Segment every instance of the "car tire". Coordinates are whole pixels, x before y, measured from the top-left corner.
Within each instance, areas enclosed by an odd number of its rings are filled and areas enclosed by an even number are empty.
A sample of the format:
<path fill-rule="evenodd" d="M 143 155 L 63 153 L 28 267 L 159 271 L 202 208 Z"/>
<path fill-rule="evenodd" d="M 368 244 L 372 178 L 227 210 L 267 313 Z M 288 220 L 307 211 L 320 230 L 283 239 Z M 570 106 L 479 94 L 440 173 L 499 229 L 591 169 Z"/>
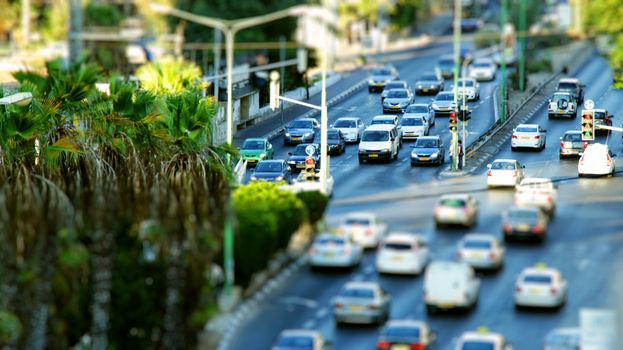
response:
<path fill-rule="evenodd" d="M 437 313 L 437 308 L 435 306 L 429 305 L 427 303 L 426 308 L 426 313 L 432 315 Z"/>
<path fill-rule="evenodd" d="M 517 151 L 517 148 L 512 146 L 511 147 L 511 151 L 513 152 Z"/>
<path fill-rule="evenodd" d="M 445 224 L 444 224 L 440 222 L 436 221 L 435 224 L 435 225 L 437 229 L 441 229 L 445 228 Z"/>
<path fill-rule="evenodd" d="M 359 158 L 359 164 L 362 164 L 366 162 L 361 158 Z"/>
<path fill-rule="evenodd" d="M 373 89 L 369 87 L 368 88 L 369 93 L 373 92 Z"/>
<path fill-rule="evenodd" d="M 504 242 L 507 243 L 511 242 L 512 240 L 512 238 L 508 235 L 504 234 Z"/>

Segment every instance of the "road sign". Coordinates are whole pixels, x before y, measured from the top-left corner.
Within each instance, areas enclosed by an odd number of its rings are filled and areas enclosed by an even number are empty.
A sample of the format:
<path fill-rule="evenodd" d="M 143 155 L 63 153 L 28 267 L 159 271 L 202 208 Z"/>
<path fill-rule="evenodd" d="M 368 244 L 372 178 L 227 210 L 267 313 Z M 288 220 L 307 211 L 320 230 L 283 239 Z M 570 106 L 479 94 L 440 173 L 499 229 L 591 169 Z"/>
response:
<path fill-rule="evenodd" d="M 306 145 L 305 151 L 307 155 L 311 156 L 315 153 L 316 149 L 316 147 L 312 145 L 308 145 L 307 147 Z"/>
<path fill-rule="evenodd" d="M 593 110 L 595 106 L 594 101 L 590 99 L 586 99 L 588 100 L 585 100 L 583 105 L 585 110 Z"/>

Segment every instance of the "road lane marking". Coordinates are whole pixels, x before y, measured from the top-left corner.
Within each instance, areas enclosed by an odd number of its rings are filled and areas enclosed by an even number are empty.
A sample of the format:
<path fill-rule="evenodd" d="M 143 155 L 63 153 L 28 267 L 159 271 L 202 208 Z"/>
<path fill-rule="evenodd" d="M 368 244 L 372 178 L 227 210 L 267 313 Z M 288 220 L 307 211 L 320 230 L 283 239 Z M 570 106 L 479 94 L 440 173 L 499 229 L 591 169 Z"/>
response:
<path fill-rule="evenodd" d="M 329 311 L 327 307 L 323 307 L 317 311 L 315 316 L 319 319 L 323 318 L 327 315 Z"/>
<path fill-rule="evenodd" d="M 293 296 L 288 296 L 290 297 L 285 297 L 280 300 L 279 303 L 284 304 L 291 306 L 295 305 L 304 306 L 310 308 L 315 308 L 319 305 L 318 304 L 315 300 L 309 299 Z"/>
<path fill-rule="evenodd" d="M 316 323 L 317 322 L 313 319 L 310 319 L 303 324 L 303 328 L 308 329 L 313 329 L 315 327 Z"/>

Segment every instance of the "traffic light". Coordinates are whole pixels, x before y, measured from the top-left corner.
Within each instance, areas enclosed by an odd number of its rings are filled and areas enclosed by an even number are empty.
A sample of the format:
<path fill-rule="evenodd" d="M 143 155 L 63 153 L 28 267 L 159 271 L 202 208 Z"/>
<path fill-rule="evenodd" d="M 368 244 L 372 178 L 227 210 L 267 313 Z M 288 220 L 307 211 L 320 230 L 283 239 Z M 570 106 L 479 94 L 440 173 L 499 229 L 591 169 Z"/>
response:
<path fill-rule="evenodd" d="M 581 135 L 582 141 L 591 141 L 595 139 L 594 113 L 594 110 L 584 110 L 582 113 L 581 124 L 582 128 L 581 129 Z"/>
<path fill-rule="evenodd" d="M 463 122 L 468 120 L 471 119 L 471 113 L 468 108 L 462 109 L 464 108 L 461 108 L 458 115 L 458 119 Z"/>
<path fill-rule="evenodd" d="M 276 71 L 272 71 L 270 74 L 269 98 L 271 111 L 279 108 L 280 103 L 279 98 L 280 88 L 279 77 L 279 73 Z"/>
<path fill-rule="evenodd" d="M 457 130 L 457 117 L 455 112 L 453 111 L 454 112 L 450 112 L 449 126 L 449 130 L 452 132 L 456 132 Z"/>
<path fill-rule="evenodd" d="M 315 162 L 313 157 L 312 156 L 308 156 L 305 161 L 305 176 L 307 180 L 314 180 L 316 174 L 315 171 Z"/>

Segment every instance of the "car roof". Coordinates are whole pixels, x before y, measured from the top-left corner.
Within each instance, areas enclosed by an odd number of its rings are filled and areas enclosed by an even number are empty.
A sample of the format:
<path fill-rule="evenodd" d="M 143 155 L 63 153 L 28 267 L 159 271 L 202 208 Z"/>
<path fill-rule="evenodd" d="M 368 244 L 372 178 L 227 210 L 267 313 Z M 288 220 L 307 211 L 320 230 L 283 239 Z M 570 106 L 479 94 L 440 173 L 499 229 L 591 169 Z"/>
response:
<path fill-rule="evenodd" d="M 446 194 L 441 196 L 440 200 L 451 199 L 463 199 L 465 200 L 469 198 L 471 196 L 468 194 L 462 194 L 458 193 L 460 194 Z"/>
<path fill-rule="evenodd" d="M 378 115 L 373 117 L 373 120 L 385 120 L 387 119 L 394 120 L 398 117 L 395 115 Z"/>
<path fill-rule="evenodd" d="M 427 326 L 427 323 L 423 321 L 417 320 L 413 320 L 403 319 L 401 320 L 391 320 L 387 321 L 385 327 L 393 327 L 391 326 L 400 327 L 416 327 L 420 328 L 424 326 Z"/>
<path fill-rule="evenodd" d="M 312 118 L 298 118 L 293 121 L 296 121 L 302 120 L 305 121 L 316 121 L 316 119 Z"/>
<path fill-rule="evenodd" d="M 245 141 L 268 141 L 268 139 L 266 138 L 246 138 Z"/>
<path fill-rule="evenodd" d="M 366 218 L 371 219 L 376 218 L 376 215 L 374 213 L 368 212 L 352 212 L 347 214 L 346 214 L 344 218 Z"/>
<path fill-rule="evenodd" d="M 418 142 L 420 140 L 436 140 L 440 139 L 440 136 L 436 135 L 431 135 L 433 136 L 422 136 L 418 138 Z"/>
<path fill-rule="evenodd" d="M 408 242 L 410 243 L 416 240 L 420 240 L 422 239 L 421 235 L 412 233 L 404 232 L 391 232 L 384 238 L 384 242 L 390 242 L 388 241 L 397 242 Z"/>
<path fill-rule="evenodd" d="M 581 134 L 581 131 L 579 130 L 569 130 L 565 131 L 565 134 Z"/>
<path fill-rule="evenodd" d="M 571 92 L 565 91 L 557 91 L 552 95 L 567 95 L 571 96 Z"/>
<path fill-rule="evenodd" d="M 374 131 L 389 131 L 395 128 L 395 125 L 391 124 L 375 124 L 367 127 L 365 131 L 369 131 L 367 130 Z"/>
<path fill-rule="evenodd" d="M 408 89 L 406 88 L 391 88 L 393 89 L 389 89 L 388 92 L 397 91 L 401 91 L 408 92 Z"/>
<path fill-rule="evenodd" d="M 409 107 L 414 106 L 423 106 L 427 107 L 430 105 L 427 103 L 413 103 L 409 105 Z"/>
<path fill-rule="evenodd" d="M 496 159 L 491 163 L 500 162 L 510 162 L 514 163 L 518 161 L 515 159 L 507 159 L 503 158 L 501 159 Z"/>
<path fill-rule="evenodd" d="M 464 235 L 463 240 L 484 240 L 493 241 L 497 239 L 494 234 L 476 233 L 470 233 Z"/>
<path fill-rule="evenodd" d="M 539 124 L 520 124 L 515 128 L 524 127 L 539 127 Z"/>
<path fill-rule="evenodd" d="M 357 117 L 341 117 L 339 118 L 335 121 L 340 120 L 351 120 L 355 121 L 361 119 Z"/>
<path fill-rule="evenodd" d="M 501 341 L 505 338 L 500 334 L 498 333 L 488 332 L 484 333 L 478 332 L 466 332 L 462 334 L 461 339 L 464 340 L 482 340 L 497 341 Z"/>
<path fill-rule="evenodd" d="M 321 334 L 317 331 L 305 329 L 287 329 L 280 332 L 280 336 L 306 336 L 315 337 L 320 335 Z"/>
<path fill-rule="evenodd" d="M 529 177 L 525 178 L 519 183 L 522 184 L 527 184 L 546 183 L 552 183 L 553 181 L 549 178 L 548 178 Z"/>
<path fill-rule="evenodd" d="M 527 267 L 522 270 L 521 273 L 522 275 L 531 274 L 543 274 L 554 275 L 561 272 L 558 269 L 550 267 L 538 267 L 530 266 L 532 267 Z"/>
<path fill-rule="evenodd" d="M 576 78 L 561 78 L 560 80 L 559 78 L 559 83 L 580 83 L 580 80 Z"/>
<path fill-rule="evenodd" d="M 455 94 L 451 91 L 440 91 L 437 95 L 437 96 L 442 95 L 451 95 Z"/>
<path fill-rule="evenodd" d="M 379 288 L 379 284 L 377 282 L 363 281 L 349 281 L 343 286 L 346 288 L 369 288 L 374 289 Z"/>

